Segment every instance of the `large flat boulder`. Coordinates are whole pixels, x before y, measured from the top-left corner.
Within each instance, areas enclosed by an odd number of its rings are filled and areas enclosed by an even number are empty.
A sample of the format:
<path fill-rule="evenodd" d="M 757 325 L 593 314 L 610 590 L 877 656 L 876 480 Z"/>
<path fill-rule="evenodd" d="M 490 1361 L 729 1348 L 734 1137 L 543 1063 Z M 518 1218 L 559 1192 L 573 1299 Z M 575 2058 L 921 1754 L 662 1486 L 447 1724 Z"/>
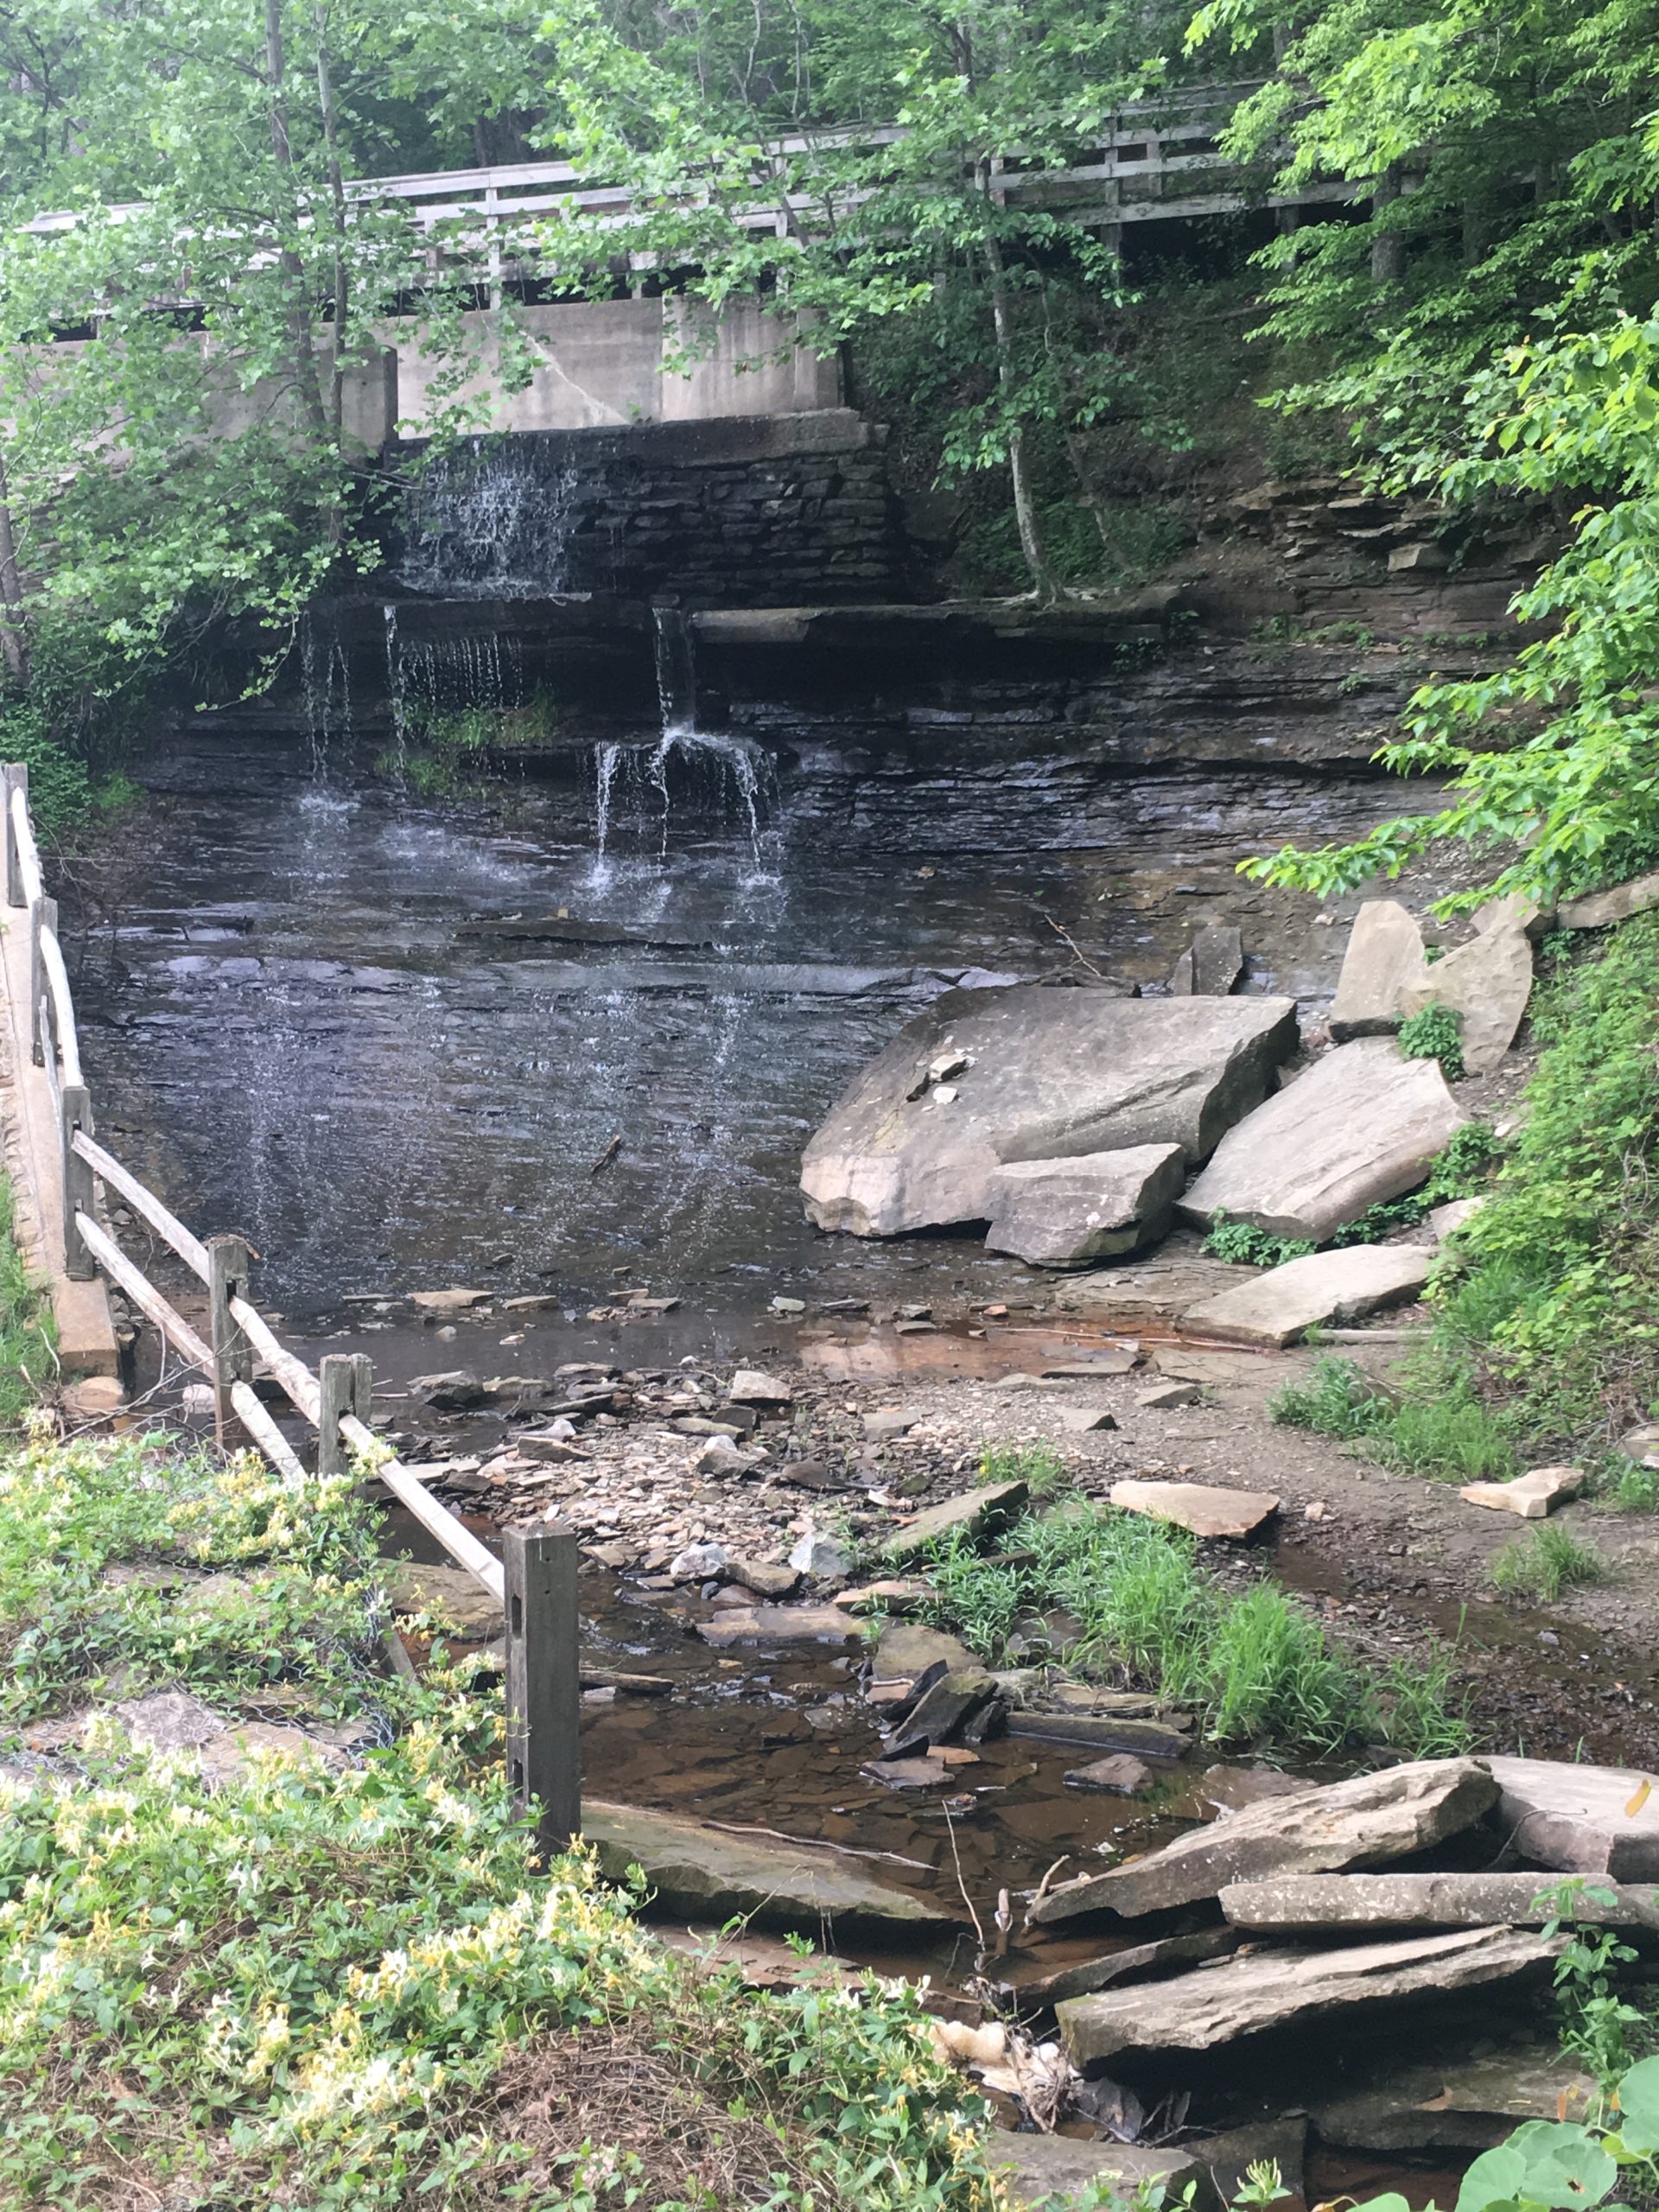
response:
<path fill-rule="evenodd" d="M 1596 2083 L 1557 2050 L 1541 2047 L 1525 2046 L 1446 2065 L 1416 2064 L 1353 2093 L 1313 2106 L 1310 2115 L 1320 2138 L 1330 2145 L 1379 2151 L 1443 2147 L 1479 2149 L 1496 2146 L 1518 2125 L 1528 2120 L 1582 2120 L 1596 2092 Z"/>
<path fill-rule="evenodd" d="M 1018 1478 L 1003 1483 L 989 1484 L 945 1500 L 917 1514 L 906 1528 L 889 1537 L 884 1548 L 885 1555 L 893 1561 L 912 1557 L 935 1541 L 960 1533 L 972 1537 L 1002 1523 L 1023 1509 L 1028 1499 L 1028 1484 Z"/>
<path fill-rule="evenodd" d="M 1610 926 L 1659 905 L 1659 873 L 1649 873 L 1617 887 L 1562 903 L 1555 917 L 1557 926 L 1567 930 L 1597 929 Z"/>
<path fill-rule="evenodd" d="M 1104 2190 L 1121 2200 L 1133 2199 L 1142 2187 L 1160 2186 L 1167 2200 L 1179 2203 L 1190 2184 L 1197 2192 L 1194 2201 L 1211 2207 L 1214 2200 L 1206 2168 L 1188 2151 L 1126 2145 L 1103 2140 L 1083 2140 L 1052 2134 L 1016 2134 L 995 2131 L 986 2139 L 987 2159 L 1015 2204 L 1043 2205 L 1050 2212 L 1070 2212 L 1070 2207 L 1098 2204 L 1096 2191 Z"/>
<path fill-rule="evenodd" d="M 1460 1014 L 1462 1056 L 1466 1071 L 1475 1077 L 1492 1072 L 1501 1062 L 1527 1013 L 1534 981 L 1534 947 L 1510 900 L 1482 910 L 1476 922 L 1476 935 L 1404 984 L 1400 995 L 1401 1014 L 1407 1018 L 1437 1002 Z"/>
<path fill-rule="evenodd" d="M 1357 1038 L 1389 1033 L 1399 1026 L 1401 991 L 1425 969 L 1425 943 L 1416 918 L 1398 900 L 1377 899 L 1363 903 L 1353 922 L 1329 1018 L 1330 1033 L 1339 1044 Z"/>
<path fill-rule="evenodd" d="M 1116 1483 L 1109 1495 L 1112 1506 L 1179 1527 L 1205 1539 L 1244 1539 L 1279 1510 L 1281 1500 L 1277 1495 L 1207 1484 L 1135 1478 Z"/>
<path fill-rule="evenodd" d="M 1348 1322 L 1418 1297 L 1427 1282 L 1436 1253 L 1427 1245 L 1357 1245 L 1305 1255 L 1237 1285 L 1188 1309 L 1182 1325 L 1200 1335 L 1256 1345 L 1277 1348 L 1295 1341 L 1314 1325 Z"/>
<path fill-rule="evenodd" d="M 1549 1878 L 1536 1872 L 1408 1872 L 1293 1875 L 1231 1885 L 1220 1892 L 1219 1903 L 1229 1923 L 1241 1929 L 1271 1933 L 1381 1928 L 1445 1928 L 1498 1925 L 1541 1926 L 1554 1916 L 1554 1905 L 1542 1897 Z M 1659 1927 L 1659 1910 L 1652 1886 L 1619 1885 L 1610 1891 L 1611 1904 L 1585 1896 L 1576 1916 L 1603 1925 Z"/>
<path fill-rule="evenodd" d="M 992 1175 L 1006 1163 L 1178 1144 L 1192 1162 L 1206 1158 L 1226 1131 L 1262 1101 L 1275 1069 L 1296 1046 L 1295 1004 L 1287 998 L 1126 1000 L 1096 990 L 1027 987 L 947 992 L 908 1025 L 849 1087 L 804 1150 L 801 1181 L 809 1217 L 822 1228 L 879 1236 L 992 1217 Z"/>
<path fill-rule="evenodd" d="M 1497 1756 L 1488 1762 L 1500 1794 L 1491 1818 L 1521 1856 L 1557 1871 L 1611 1876 L 1615 1881 L 1659 1882 L 1659 1789 L 1643 1790 L 1652 1777 L 1638 1770 Z"/>
<path fill-rule="evenodd" d="M 1103 1910 L 1131 1917 L 1215 1897 L 1230 1885 L 1276 1877 L 1382 1865 L 1438 1843 L 1478 1822 L 1497 1802 L 1498 1786 L 1486 1764 L 1470 1759 L 1441 1759 L 1411 1763 L 1257 1803 L 1125 1865 L 1058 1885 L 1030 1912 L 1032 1923 L 1049 1926 Z"/>
<path fill-rule="evenodd" d="M 1207 2050 L 1250 2035 L 1414 1999 L 1449 1995 L 1541 1974 L 1549 1964 L 1560 1941 L 1508 1929 L 1481 1929 L 1327 1950 L 1259 1952 L 1159 1982 L 1131 1985 L 1060 2003 L 1056 2012 L 1067 2051 L 1081 2071 L 1099 2071 L 1124 2053 Z"/>
<path fill-rule="evenodd" d="M 954 1917 L 933 1904 L 879 1883 L 833 1847 L 779 1842 L 716 1830 L 674 1815 L 588 1799 L 582 1804 L 582 1838 L 596 1849 L 601 1871 L 610 1881 L 625 1880 L 629 1865 L 639 1865 L 658 1904 L 671 1913 L 721 1923 L 739 1916 L 763 1927 L 787 1929 L 817 1937 L 830 1922 L 846 1933 L 913 1938 L 918 1932 L 955 1925 Z"/>
<path fill-rule="evenodd" d="M 1403 1058 L 1391 1038 L 1372 1038 L 1339 1046 L 1230 1129 L 1179 1205 L 1184 1216 L 1207 1224 L 1218 1211 L 1274 1234 L 1322 1243 L 1373 1205 L 1401 1196 L 1422 1183 L 1433 1161 L 1468 1119 L 1456 1104 L 1437 1061 Z"/>
<path fill-rule="evenodd" d="M 991 1211 L 986 1243 L 990 1250 L 1009 1253 L 1036 1265 L 1074 1266 L 1134 1249 L 1167 1233 L 1173 1205 L 1185 1180 L 1185 1154 L 1178 1143 L 1134 1147 L 1069 1159 L 1014 1161 L 995 1170 L 989 1180 Z"/>

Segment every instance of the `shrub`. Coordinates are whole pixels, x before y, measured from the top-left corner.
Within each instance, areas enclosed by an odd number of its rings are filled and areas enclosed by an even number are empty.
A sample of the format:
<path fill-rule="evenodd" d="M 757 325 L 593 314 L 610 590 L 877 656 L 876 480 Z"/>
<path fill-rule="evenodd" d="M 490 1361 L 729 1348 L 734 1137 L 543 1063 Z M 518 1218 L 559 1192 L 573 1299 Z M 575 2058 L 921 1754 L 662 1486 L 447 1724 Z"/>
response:
<path fill-rule="evenodd" d="M 1465 1074 L 1461 1035 L 1462 1016 L 1452 1009 L 1435 1001 L 1402 1022 L 1396 1035 L 1400 1052 L 1405 1058 L 1436 1058 L 1448 1080 L 1456 1081 Z"/>
<path fill-rule="evenodd" d="M 1312 1253 L 1317 1248 L 1312 1242 L 1279 1236 L 1230 1217 L 1222 1208 L 1214 1212 L 1204 1248 L 1206 1252 L 1230 1263 L 1270 1268 Z"/>

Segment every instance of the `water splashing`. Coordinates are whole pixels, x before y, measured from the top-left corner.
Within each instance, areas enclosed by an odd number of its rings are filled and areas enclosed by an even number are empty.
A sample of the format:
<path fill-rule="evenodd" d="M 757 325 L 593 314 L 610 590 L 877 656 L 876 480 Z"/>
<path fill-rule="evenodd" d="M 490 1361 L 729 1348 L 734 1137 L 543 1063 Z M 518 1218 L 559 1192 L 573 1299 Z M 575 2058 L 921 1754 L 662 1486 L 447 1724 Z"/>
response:
<path fill-rule="evenodd" d="M 405 497 L 405 543 L 396 573 L 410 588 L 446 598 L 553 598 L 564 592 L 579 473 L 568 458 L 548 467 L 536 453 L 509 441 L 480 437 L 431 464 Z"/>

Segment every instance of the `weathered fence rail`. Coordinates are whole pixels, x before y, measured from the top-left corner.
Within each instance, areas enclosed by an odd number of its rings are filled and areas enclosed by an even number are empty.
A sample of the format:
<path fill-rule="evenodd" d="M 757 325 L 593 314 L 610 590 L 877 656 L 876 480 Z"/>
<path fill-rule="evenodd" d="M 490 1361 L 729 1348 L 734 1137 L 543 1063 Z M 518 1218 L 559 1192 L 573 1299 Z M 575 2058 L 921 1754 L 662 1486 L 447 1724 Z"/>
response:
<path fill-rule="evenodd" d="M 27 766 L 10 763 L 0 769 L 5 810 L 6 902 L 28 914 L 31 1005 L 27 1033 L 54 1102 L 60 1153 L 63 1254 L 67 1274 L 84 1281 L 100 1272 L 212 1385 L 220 1443 L 238 1427 L 289 1481 L 304 1479 L 303 1464 L 255 1386 L 261 1369 L 317 1434 L 318 1470 L 334 1473 L 359 1460 L 504 1609 L 508 1771 L 516 1798 L 537 1820 L 542 1845 L 555 1850 L 580 1831 L 579 1673 L 575 1533 L 562 1523 L 505 1535 L 505 1565 L 399 1461 L 372 1428 L 372 1372 L 364 1355 L 324 1355 L 315 1373 L 283 1344 L 249 1295 L 253 1253 L 245 1236 L 229 1232 L 200 1239 L 98 1141 L 80 1057 L 73 996 L 58 934 L 57 903 L 48 896 L 29 806 Z M 208 1333 L 205 1338 L 152 1281 L 98 1216 L 97 1186 L 101 1182 L 152 1229 L 207 1292 Z"/>

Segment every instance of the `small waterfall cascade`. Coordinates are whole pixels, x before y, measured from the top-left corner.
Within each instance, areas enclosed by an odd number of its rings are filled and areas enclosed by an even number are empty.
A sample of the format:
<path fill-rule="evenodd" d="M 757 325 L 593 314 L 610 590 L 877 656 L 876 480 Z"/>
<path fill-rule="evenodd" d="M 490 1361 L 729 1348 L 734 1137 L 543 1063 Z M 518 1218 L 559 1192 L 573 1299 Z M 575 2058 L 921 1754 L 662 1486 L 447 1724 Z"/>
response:
<path fill-rule="evenodd" d="M 595 748 L 595 857 L 589 880 L 597 888 L 611 880 L 611 839 L 625 815 L 654 825 L 657 866 L 665 868 L 676 817 L 708 813 L 710 801 L 723 819 L 737 816 L 747 828 L 751 882 L 773 880 L 778 834 L 772 824 L 779 797 L 776 767 L 771 755 L 748 740 L 699 728 L 693 634 L 679 608 L 659 606 L 654 609 L 654 651 L 661 730 L 654 744 L 608 742 Z"/>
<path fill-rule="evenodd" d="M 349 664 L 344 647 L 335 637 L 320 638 L 309 612 L 301 615 L 298 631 L 302 702 L 309 752 L 311 797 L 315 804 L 324 804 L 339 743 L 349 744 L 353 730 Z"/>
<path fill-rule="evenodd" d="M 570 539 L 575 522 L 578 473 L 573 461 L 537 453 L 500 435 L 474 438 L 429 461 L 405 495 L 404 547 L 396 569 L 400 582 L 412 590 L 445 598 L 556 598 L 566 590 Z"/>

